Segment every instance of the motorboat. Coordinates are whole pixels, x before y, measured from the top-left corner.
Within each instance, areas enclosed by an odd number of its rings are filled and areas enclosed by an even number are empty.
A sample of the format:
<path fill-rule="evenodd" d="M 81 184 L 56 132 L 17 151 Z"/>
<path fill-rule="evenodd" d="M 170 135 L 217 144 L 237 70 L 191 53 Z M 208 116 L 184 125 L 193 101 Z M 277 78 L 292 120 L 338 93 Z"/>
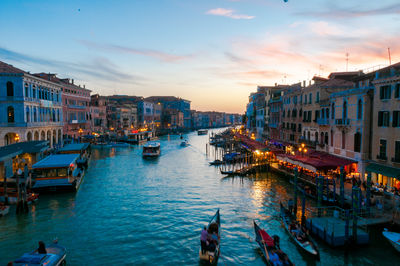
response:
<path fill-rule="evenodd" d="M 13 261 L 12 265 L 17 266 L 23 266 L 27 265 L 32 266 L 57 266 L 66 264 L 66 248 L 56 243 L 52 243 L 46 247 L 46 254 L 39 253 L 37 249 L 29 253 L 25 253 L 19 258 Z"/>
<path fill-rule="evenodd" d="M 206 129 L 201 129 L 197 131 L 198 135 L 207 135 L 208 134 L 208 130 Z"/>
<path fill-rule="evenodd" d="M 160 144 L 159 142 L 148 142 L 143 145 L 143 150 L 142 154 L 143 158 L 152 158 L 160 156 L 161 153 Z"/>

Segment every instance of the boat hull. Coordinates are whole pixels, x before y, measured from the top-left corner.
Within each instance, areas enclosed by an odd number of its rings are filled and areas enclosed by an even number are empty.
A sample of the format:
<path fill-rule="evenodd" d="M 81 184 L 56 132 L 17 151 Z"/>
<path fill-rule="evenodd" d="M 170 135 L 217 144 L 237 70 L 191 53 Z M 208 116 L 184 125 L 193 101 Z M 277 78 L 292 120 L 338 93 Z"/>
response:
<path fill-rule="evenodd" d="M 65 192 L 76 192 L 79 188 L 81 184 L 83 181 L 84 175 L 84 171 L 82 171 L 80 176 L 75 178 L 71 183 L 69 178 L 47 179 L 37 179 L 34 186 L 33 185 L 32 190 L 36 193 L 44 193 Z"/>
<path fill-rule="evenodd" d="M 383 235 L 397 251 L 400 252 L 400 233 L 398 233 L 387 231 L 382 232 Z"/>

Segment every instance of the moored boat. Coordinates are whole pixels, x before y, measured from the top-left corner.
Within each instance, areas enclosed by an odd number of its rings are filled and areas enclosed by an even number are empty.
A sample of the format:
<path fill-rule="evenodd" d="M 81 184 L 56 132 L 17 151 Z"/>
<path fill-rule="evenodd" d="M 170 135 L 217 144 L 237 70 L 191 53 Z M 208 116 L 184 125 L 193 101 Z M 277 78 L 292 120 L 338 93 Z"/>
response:
<path fill-rule="evenodd" d="M 9 206 L 4 204 L 1 202 L 0 203 L 0 216 L 6 216 L 4 215 L 8 214 L 10 206 L 9 208 Z"/>
<path fill-rule="evenodd" d="M 91 150 L 90 143 L 75 143 L 71 144 L 67 144 L 57 152 L 60 154 L 79 154 L 80 156 L 77 161 L 78 166 L 82 168 L 87 168 L 89 163 L 89 161 L 91 154 Z"/>
<path fill-rule="evenodd" d="M 84 170 L 78 167 L 77 161 L 80 156 L 79 154 L 58 154 L 54 155 L 51 155 L 38 162 L 32 166 L 34 173 L 35 183 L 32 188 L 34 192 L 38 192 L 42 191 L 46 192 L 63 191 L 77 191 L 83 179 L 84 175 Z"/>
<path fill-rule="evenodd" d="M 142 156 L 145 158 L 152 158 L 160 156 L 161 152 L 160 145 L 160 143 L 156 142 L 147 142 L 147 143 L 143 145 L 143 151 Z"/>
<path fill-rule="evenodd" d="M 392 232 L 388 231 L 385 227 L 385 229 L 382 233 L 382 234 L 390 243 L 399 253 L 400 251 L 400 233 Z"/>
<path fill-rule="evenodd" d="M 201 129 L 197 131 L 198 135 L 207 135 L 208 134 L 208 130 L 206 129 Z"/>
<path fill-rule="evenodd" d="M 314 241 L 309 235 L 306 231 L 299 226 L 299 228 L 293 229 L 289 228 L 295 224 L 296 220 L 294 216 L 290 213 L 288 209 L 286 209 L 280 202 L 281 213 L 280 213 L 285 229 L 296 244 L 301 250 L 319 260 L 320 255 L 319 252 L 318 248 Z M 298 229 L 299 233 L 297 234 L 296 235 Z"/>
<path fill-rule="evenodd" d="M 254 220 L 254 226 L 256 241 L 259 245 L 268 265 L 272 266 L 277 265 L 293 265 L 286 253 L 281 250 L 279 244 L 279 237 L 275 236 L 271 237 L 266 231 L 262 229 L 257 225 Z"/>
<path fill-rule="evenodd" d="M 45 248 L 47 253 L 45 254 L 38 253 L 38 250 L 35 250 L 29 253 L 25 253 L 19 258 L 13 261 L 12 265 L 17 266 L 23 266 L 27 265 L 32 266 L 44 266 L 42 265 L 51 266 L 57 266 L 66 264 L 66 248 L 62 246 L 55 243 L 53 243 Z"/>
<path fill-rule="evenodd" d="M 225 163 L 226 162 L 216 159 L 218 160 L 215 160 L 211 162 L 208 163 L 211 165 L 221 165 Z"/>
<path fill-rule="evenodd" d="M 205 250 L 203 253 L 201 247 L 199 253 L 200 260 L 208 263 L 214 265 L 216 265 L 220 254 L 220 233 L 221 235 L 220 228 L 220 214 L 219 209 L 218 209 L 214 216 L 211 219 L 209 223 L 206 228 L 208 233 L 211 234 L 216 233 L 218 237 L 218 240 L 215 246 L 215 250 L 211 251 L 212 250 Z"/>

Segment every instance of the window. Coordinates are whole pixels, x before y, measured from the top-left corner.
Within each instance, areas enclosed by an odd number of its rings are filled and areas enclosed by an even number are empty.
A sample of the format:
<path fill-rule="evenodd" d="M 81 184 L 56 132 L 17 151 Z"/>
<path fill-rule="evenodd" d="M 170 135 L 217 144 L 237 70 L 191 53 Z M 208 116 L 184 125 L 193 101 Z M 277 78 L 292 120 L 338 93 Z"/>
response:
<path fill-rule="evenodd" d="M 302 104 L 303 96 L 304 95 L 300 95 L 300 104 Z"/>
<path fill-rule="evenodd" d="M 362 100 L 360 99 L 358 100 L 357 109 L 357 119 L 360 119 L 358 120 L 362 119 Z"/>
<path fill-rule="evenodd" d="M 290 118 L 291 113 L 290 112 L 290 108 L 287 113 L 287 117 Z"/>
<path fill-rule="evenodd" d="M 387 111 L 381 111 L 379 112 L 378 113 L 378 127 L 388 127 L 389 125 L 390 113 Z"/>
<path fill-rule="evenodd" d="M 319 103 L 319 98 L 320 94 L 318 91 L 316 94 L 316 103 Z"/>
<path fill-rule="evenodd" d="M 331 118 L 334 119 L 335 119 L 335 105 L 336 104 L 332 103 L 331 108 Z"/>
<path fill-rule="evenodd" d="M 313 103 L 312 102 L 312 93 L 310 93 L 309 96 L 309 104 Z"/>
<path fill-rule="evenodd" d="M 37 112 L 36 107 L 34 107 L 33 112 L 34 116 L 33 117 L 33 122 L 37 122 Z"/>
<path fill-rule="evenodd" d="M 325 135 L 325 144 L 328 145 L 328 132 L 326 132 Z"/>
<path fill-rule="evenodd" d="M 297 96 L 294 96 L 294 104 L 297 104 Z"/>
<path fill-rule="evenodd" d="M 390 99 L 391 97 L 391 86 L 389 85 L 384 85 L 386 86 L 381 86 L 380 89 L 380 99 Z"/>
<path fill-rule="evenodd" d="M 30 112 L 29 107 L 26 107 L 26 122 L 28 122 L 29 124 L 30 120 Z"/>
<path fill-rule="evenodd" d="M 285 117 L 285 110 L 283 110 L 282 117 Z"/>
<path fill-rule="evenodd" d="M 346 139 L 345 133 L 346 132 L 342 131 L 342 149 L 345 149 L 346 144 L 346 140 L 345 137 Z"/>
<path fill-rule="evenodd" d="M 14 96 L 14 87 L 13 83 L 9 81 L 9 82 L 6 83 L 7 92 L 7 96 L 11 97 Z"/>
<path fill-rule="evenodd" d="M 317 120 L 320 116 L 320 111 L 319 110 L 315 110 L 315 117 L 314 122 L 318 121 Z"/>
<path fill-rule="evenodd" d="M 347 118 L 347 101 L 344 101 L 343 106 L 343 111 L 342 118 L 345 119 Z"/>
<path fill-rule="evenodd" d="M 400 98 L 400 83 L 399 83 L 395 85 L 395 98 Z"/>
<path fill-rule="evenodd" d="M 29 97 L 28 92 L 29 94 L 29 89 L 28 84 L 25 83 L 24 87 L 25 89 L 25 95 L 23 96 L 28 97 Z"/>
<path fill-rule="evenodd" d="M 330 133 L 331 139 L 331 146 L 333 146 L 333 130 L 331 130 L 331 135 Z"/>
<path fill-rule="evenodd" d="M 354 135 L 354 152 L 360 152 L 361 150 L 361 134 L 362 133 L 358 132 Z"/>
<path fill-rule="evenodd" d="M 299 112 L 299 117 L 302 117 L 302 114 L 303 112 L 301 108 Z"/>
<path fill-rule="evenodd" d="M 315 135 L 315 140 L 318 144 L 318 132 L 316 132 Z"/>
<path fill-rule="evenodd" d="M 297 117 L 297 111 L 295 108 L 292 112 L 292 117 L 295 118 Z"/>
<path fill-rule="evenodd" d="M 14 108 L 11 106 L 10 105 L 7 109 L 8 124 L 9 123 L 14 123 L 15 119 L 14 121 Z"/>
<path fill-rule="evenodd" d="M 385 159 L 387 158 L 386 155 L 387 140 L 383 139 L 380 139 L 380 145 L 378 158 L 381 159 Z"/>
<path fill-rule="evenodd" d="M 400 141 L 395 141 L 395 154 L 394 161 L 399 162 L 400 162 Z"/>
<path fill-rule="evenodd" d="M 307 139 L 310 140 L 310 131 L 308 131 L 307 134 Z"/>
<path fill-rule="evenodd" d="M 301 124 L 298 124 L 298 132 L 301 132 Z"/>
<path fill-rule="evenodd" d="M 395 127 L 400 127 L 400 111 L 393 111 L 393 119 L 392 126 Z"/>
<path fill-rule="evenodd" d="M 326 111 L 326 118 L 329 119 L 329 108 L 326 108 L 325 113 Z"/>

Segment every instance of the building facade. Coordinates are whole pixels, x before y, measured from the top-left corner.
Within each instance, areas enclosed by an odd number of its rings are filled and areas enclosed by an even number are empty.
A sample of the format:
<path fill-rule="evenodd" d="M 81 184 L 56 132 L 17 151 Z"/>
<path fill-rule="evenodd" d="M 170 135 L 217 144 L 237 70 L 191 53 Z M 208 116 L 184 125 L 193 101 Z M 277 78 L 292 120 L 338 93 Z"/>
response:
<path fill-rule="evenodd" d="M 2 146 L 21 141 L 44 140 L 48 140 L 51 147 L 62 144 L 63 136 L 62 89 L 60 85 L 51 81 L 38 77 L 0 61 L 0 117 L 0 145 Z"/>

